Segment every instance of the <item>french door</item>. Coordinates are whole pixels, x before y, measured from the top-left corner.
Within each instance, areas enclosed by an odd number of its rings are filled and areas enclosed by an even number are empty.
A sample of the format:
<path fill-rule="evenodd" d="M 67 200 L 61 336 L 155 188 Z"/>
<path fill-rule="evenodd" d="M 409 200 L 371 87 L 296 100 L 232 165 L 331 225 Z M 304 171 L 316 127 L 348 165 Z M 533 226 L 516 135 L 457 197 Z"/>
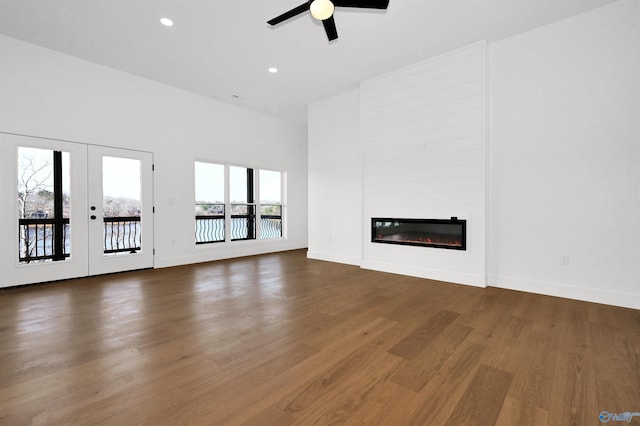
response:
<path fill-rule="evenodd" d="M 94 146 L 69 142 L 0 133 L 0 198 L 2 207 L 0 211 L 0 262 L 3 272 L 0 276 L 0 287 L 32 283 L 152 267 L 153 256 L 152 158 L 151 153 Z"/>
<path fill-rule="evenodd" d="M 153 213 L 152 190 L 152 153 L 94 146 L 88 146 L 88 204 L 89 274 L 93 275 L 144 268 L 153 266 Z"/>

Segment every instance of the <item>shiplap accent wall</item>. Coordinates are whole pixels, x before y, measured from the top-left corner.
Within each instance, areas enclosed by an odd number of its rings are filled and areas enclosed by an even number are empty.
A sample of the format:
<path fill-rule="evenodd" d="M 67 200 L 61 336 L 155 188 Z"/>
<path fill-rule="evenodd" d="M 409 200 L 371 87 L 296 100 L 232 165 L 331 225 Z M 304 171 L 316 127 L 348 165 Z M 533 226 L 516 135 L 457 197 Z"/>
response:
<path fill-rule="evenodd" d="M 360 122 L 363 165 L 363 267 L 371 269 L 485 287 L 486 182 L 487 98 L 486 46 L 483 41 L 361 83 L 360 98 L 361 113 Z M 454 216 L 467 220 L 467 251 L 371 243 L 371 217 L 434 218 L 446 219 Z"/>

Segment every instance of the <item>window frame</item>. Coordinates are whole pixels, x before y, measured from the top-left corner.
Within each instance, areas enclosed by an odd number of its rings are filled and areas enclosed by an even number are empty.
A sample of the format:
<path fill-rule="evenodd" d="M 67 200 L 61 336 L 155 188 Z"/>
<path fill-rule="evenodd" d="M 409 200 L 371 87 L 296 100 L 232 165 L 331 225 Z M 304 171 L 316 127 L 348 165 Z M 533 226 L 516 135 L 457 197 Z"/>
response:
<path fill-rule="evenodd" d="M 286 239 L 286 223 L 285 218 L 286 204 L 285 200 L 286 188 L 286 171 L 269 168 L 261 168 L 233 163 L 228 163 L 210 160 L 196 159 L 194 163 L 194 206 L 200 205 L 195 195 L 195 188 L 198 184 L 195 172 L 196 163 L 212 164 L 224 167 L 224 202 L 223 206 L 224 214 L 224 225 L 223 238 L 209 241 L 203 240 L 198 241 L 198 220 L 205 220 L 204 216 L 195 215 L 195 246 L 204 246 L 215 243 L 237 243 L 243 241 L 274 241 Z M 262 170 L 279 173 L 280 187 L 280 203 L 266 204 L 264 206 L 279 206 L 280 215 L 263 215 L 260 193 L 260 174 Z M 240 203 L 231 201 L 231 167 L 243 168 L 247 170 L 247 191 L 246 202 Z M 234 237 L 234 219 L 246 219 L 247 223 L 244 228 L 247 236 Z M 263 216 L 268 216 L 266 220 L 276 221 L 269 227 L 276 229 L 267 236 L 263 229 Z M 247 214 L 234 213 L 238 206 L 246 206 Z M 207 205 L 220 205 L 220 203 L 203 203 Z M 220 214 L 216 216 L 220 220 Z"/>

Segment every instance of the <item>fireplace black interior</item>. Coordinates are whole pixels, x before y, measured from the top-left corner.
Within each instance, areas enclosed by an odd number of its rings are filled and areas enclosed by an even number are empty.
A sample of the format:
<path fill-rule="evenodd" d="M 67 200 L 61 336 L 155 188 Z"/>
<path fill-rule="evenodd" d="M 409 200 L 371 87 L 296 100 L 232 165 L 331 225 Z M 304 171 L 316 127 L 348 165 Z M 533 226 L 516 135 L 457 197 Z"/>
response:
<path fill-rule="evenodd" d="M 371 237 L 371 241 L 377 243 L 395 244 L 421 246 L 460 250 L 466 250 L 466 220 L 459 220 L 456 216 L 449 219 L 411 219 L 389 218 L 372 218 Z"/>

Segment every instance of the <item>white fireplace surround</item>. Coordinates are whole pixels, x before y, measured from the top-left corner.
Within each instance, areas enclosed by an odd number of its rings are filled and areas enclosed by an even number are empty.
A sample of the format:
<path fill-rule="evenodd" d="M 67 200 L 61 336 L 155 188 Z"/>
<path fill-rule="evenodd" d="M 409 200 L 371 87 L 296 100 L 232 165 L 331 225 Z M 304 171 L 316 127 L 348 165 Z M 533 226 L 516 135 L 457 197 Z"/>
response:
<path fill-rule="evenodd" d="M 486 151 L 486 43 L 478 43 L 361 83 L 360 94 L 360 144 L 363 160 L 363 225 L 368 228 L 372 217 L 423 217 L 447 219 L 454 216 L 467 221 L 467 250 L 463 252 L 431 248 L 401 247 L 370 243 L 369 231 L 363 232 L 363 268 L 378 270 L 477 286 L 485 286 L 485 205 Z"/>

